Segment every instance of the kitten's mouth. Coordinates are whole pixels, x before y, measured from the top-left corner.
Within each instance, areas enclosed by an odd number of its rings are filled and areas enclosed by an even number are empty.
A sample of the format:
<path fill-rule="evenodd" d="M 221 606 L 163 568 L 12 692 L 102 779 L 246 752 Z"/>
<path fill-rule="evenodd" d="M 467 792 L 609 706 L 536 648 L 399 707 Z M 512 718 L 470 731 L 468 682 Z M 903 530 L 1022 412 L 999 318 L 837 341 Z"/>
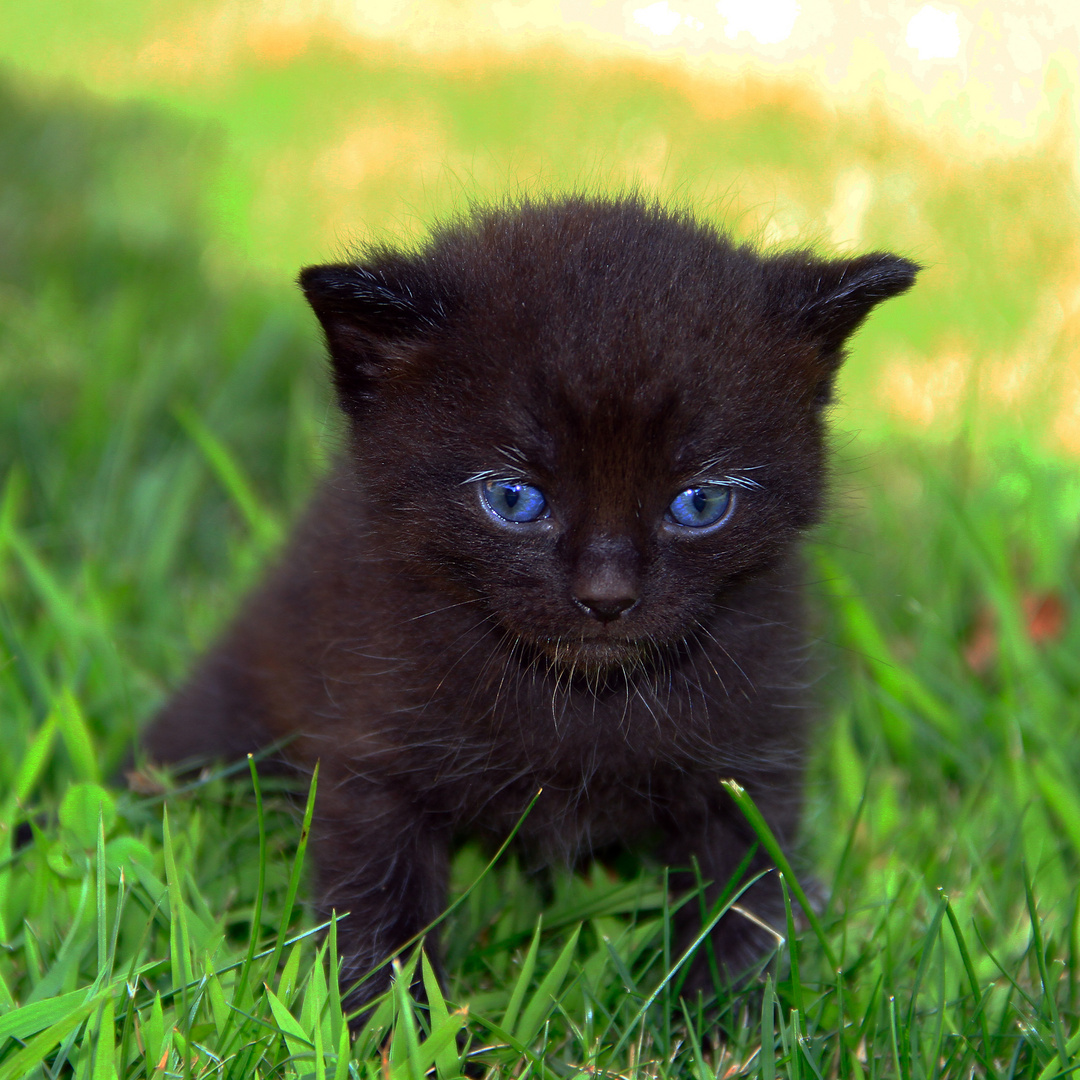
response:
<path fill-rule="evenodd" d="M 639 665 L 647 653 L 645 647 L 636 641 L 590 641 L 559 639 L 541 639 L 537 643 L 542 652 L 558 666 L 585 673 L 597 673 L 619 668 L 628 668 Z"/>

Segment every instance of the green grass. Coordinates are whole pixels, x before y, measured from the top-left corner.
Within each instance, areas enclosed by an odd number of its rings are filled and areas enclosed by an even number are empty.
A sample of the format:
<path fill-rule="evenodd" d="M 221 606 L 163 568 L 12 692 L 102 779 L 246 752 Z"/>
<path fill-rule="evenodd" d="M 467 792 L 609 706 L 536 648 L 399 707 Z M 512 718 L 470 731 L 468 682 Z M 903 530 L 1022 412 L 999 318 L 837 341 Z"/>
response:
<path fill-rule="evenodd" d="M 0 86 L 0 650 L 0 1077 L 402 1077 L 476 1075 L 675 1077 L 1060 1077 L 1080 1063 L 1080 651 L 1077 469 L 971 414 L 968 436 L 943 446 L 907 439 L 847 440 L 837 456 L 835 516 L 813 548 L 820 607 L 823 711 L 805 827 L 806 856 L 831 895 L 818 927 L 804 928 L 795 904 L 787 938 L 746 987 L 683 1002 L 663 873 L 651 867 L 597 868 L 539 885 L 506 854 L 491 867 L 478 849 L 464 848 L 453 863 L 453 908 L 442 927 L 450 976 L 445 1003 L 429 977 L 430 1008 L 416 1008 L 401 977 L 356 1042 L 349 1043 L 336 990 L 334 934 L 319 931 L 304 905 L 302 806 L 263 779 L 258 800 L 246 769 L 143 795 L 115 783 L 134 733 L 254 580 L 337 440 L 314 328 L 294 290 L 209 274 L 204 253 L 212 236 L 201 188 L 221 149 L 154 111 Z M 919 333 L 987 335 L 986 294 L 969 281 L 971 304 L 914 320 Z M 771 168 L 792 170 L 780 119 L 744 118 L 741 139 Z M 1062 633 L 1036 644 L 1022 612 L 1025 598 L 1050 593 L 1067 611 Z M 994 613 L 995 652 L 976 674 L 962 652 Z M 1005 165 L 986 205 L 1004 205 L 1014 180 Z M 1058 272 L 1053 258 L 1015 303 L 1025 303 Z M 968 267 L 984 256 L 985 235 L 969 242 L 956 231 Z M 857 365 L 884 348 L 884 332 L 860 343 Z"/>

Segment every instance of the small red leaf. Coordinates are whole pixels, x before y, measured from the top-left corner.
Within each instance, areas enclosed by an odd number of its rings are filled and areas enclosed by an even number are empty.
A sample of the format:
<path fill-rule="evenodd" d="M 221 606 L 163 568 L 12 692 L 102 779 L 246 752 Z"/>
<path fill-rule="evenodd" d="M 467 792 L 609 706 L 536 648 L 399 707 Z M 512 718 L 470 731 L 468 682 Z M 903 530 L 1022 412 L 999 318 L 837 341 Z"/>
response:
<path fill-rule="evenodd" d="M 1057 640 L 1062 636 L 1065 628 L 1067 615 L 1064 603 L 1059 593 L 1054 590 L 1040 593 L 1028 592 L 1022 598 L 1022 604 L 1029 636 L 1033 643 L 1040 644 Z"/>

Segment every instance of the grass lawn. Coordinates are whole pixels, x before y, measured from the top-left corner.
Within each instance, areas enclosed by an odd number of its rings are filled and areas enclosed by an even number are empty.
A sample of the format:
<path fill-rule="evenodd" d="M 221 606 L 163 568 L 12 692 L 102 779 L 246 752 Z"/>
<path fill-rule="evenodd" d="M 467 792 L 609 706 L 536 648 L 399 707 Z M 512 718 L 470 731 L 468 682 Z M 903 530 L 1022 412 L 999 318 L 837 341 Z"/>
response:
<path fill-rule="evenodd" d="M 683 1001 L 663 872 L 652 866 L 598 867 L 540 885 L 514 863 L 465 847 L 453 863 L 453 907 L 442 926 L 450 975 L 447 1001 L 429 980 L 430 1007 L 416 1008 L 400 979 L 357 1039 L 350 1043 L 335 985 L 335 936 L 314 925 L 305 904 L 303 792 L 297 802 L 243 768 L 180 787 L 146 776 L 137 792 L 117 781 L 134 734 L 257 577 L 337 442 L 315 327 L 287 278 L 230 277 L 212 252 L 221 149 L 202 127 L 147 106 L 116 105 L 0 82 L 0 887 L 0 1077 L 401 1077 L 477 1075 L 668 1077 L 1064 1077 L 1080 1063 L 1080 483 L 1075 461 L 1053 451 L 1018 417 L 961 400 L 949 439 L 906 435 L 873 395 L 890 352 L 1019 356 L 1076 254 L 1075 215 L 1054 154 L 941 171 L 911 134 L 855 131 L 842 146 L 825 121 L 748 107 L 710 151 L 730 176 L 774 175 L 803 192 L 828 151 L 887 174 L 906 153 L 921 187 L 907 197 L 923 231 L 905 236 L 900 193 L 869 221 L 867 245 L 892 246 L 933 263 L 924 285 L 885 308 L 855 345 L 837 437 L 834 514 L 812 547 L 820 614 L 822 719 L 805 822 L 804 854 L 831 896 L 816 926 L 794 919 L 755 979 Z M 497 108 L 490 122 L 451 79 L 438 98 L 463 142 L 507 139 Z M 623 74 L 641 112 L 678 115 L 677 94 Z M 524 63 L 515 89 L 525 96 L 545 77 Z M 1046 392 L 1046 424 L 1062 401 Z"/>

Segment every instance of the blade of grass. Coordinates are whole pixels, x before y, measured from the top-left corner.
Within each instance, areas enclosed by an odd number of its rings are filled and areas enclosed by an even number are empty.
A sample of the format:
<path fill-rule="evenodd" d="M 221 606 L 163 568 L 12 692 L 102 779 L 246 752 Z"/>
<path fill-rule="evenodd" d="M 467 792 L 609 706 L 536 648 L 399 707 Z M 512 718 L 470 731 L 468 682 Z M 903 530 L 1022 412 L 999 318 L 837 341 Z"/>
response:
<path fill-rule="evenodd" d="M 345 1028 L 340 989 L 340 964 L 337 945 L 337 913 L 332 910 L 327 937 L 327 949 L 329 1012 L 332 1040 L 336 1045 L 340 1043 L 343 1028 Z"/>
<path fill-rule="evenodd" d="M 429 1006 L 430 1026 L 430 1037 L 434 1039 L 435 1033 L 444 1031 L 452 1025 L 450 1015 L 437 978 L 425 952 L 421 957 L 422 978 Z M 444 1044 L 429 1047 L 439 1080 L 450 1080 L 461 1072 L 461 1059 L 456 1050 L 456 1034 L 464 1022 L 463 1018 L 461 1023 L 454 1028 L 454 1039 L 447 1040 Z"/>
<path fill-rule="evenodd" d="M 508 1031 L 514 1031 L 517 1019 L 535 968 L 539 948 L 542 925 L 542 915 L 537 921 L 533 937 L 512 990 L 510 998 L 504 1013 L 501 1026 Z"/>
<path fill-rule="evenodd" d="M 945 914 L 948 919 L 961 956 L 961 960 L 970 986 L 975 1006 L 973 1018 L 978 1020 L 982 1042 L 982 1048 L 978 1056 L 988 1076 L 997 1076 L 992 1059 L 992 1049 L 985 1010 L 985 997 L 980 988 L 978 979 L 968 947 L 957 917 L 948 896 L 942 890 L 941 894 L 945 903 Z"/>
<path fill-rule="evenodd" d="M 314 1041 L 294 1017 L 286 1006 L 270 988 L 268 984 L 264 984 L 263 989 L 279 1032 L 284 1039 L 291 1056 L 298 1061 L 310 1059 L 314 1048 Z"/>
<path fill-rule="evenodd" d="M 247 754 L 247 761 L 255 795 L 258 832 L 258 873 L 256 893 L 247 950 L 240 967 L 234 1001 L 240 1008 L 244 1005 L 261 929 L 262 915 L 265 894 L 267 853 L 265 819 L 257 770 L 253 755 Z M 231 1050 L 230 1036 L 236 1013 L 230 1011 L 229 1022 L 221 1037 L 221 1043 L 226 1057 Z M 280 955 L 276 943 L 270 953 Z"/>
<path fill-rule="evenodd" d="M 302 874 L 305 853 L 310 831 L 314 808 L 320 763 L 316 762 L 312 775 L 296 853 L 292 867 L 276 943 L 269 967 L 271 974 L 277 970 L 292 914 L 294 905 Z"/>
<path fill-rule="evenodd" d="M 898 701 L 907 703 L 932 724 L 954 745 L 962 739 L 962 733 L 955 713 L 940 701 L 907 665 L 897 663 L 887 642 L 876 621 L 848 575 L 830 556 L 817 548 L 815 558 L 822 571 L 823 580 L 842 610 L 846 630 L 853 648 L 857 649 L 871 670 L 875 683 Z"/>
<path fill-rule="evenodd" d="M 764 818 L 745 789 L 733 779 L 726 779 L 721 782 L 747 820 L 758 839 L 779 870 L 787 879 L 821 945 L 823 951 L 832 969 L 839 967 L 818 915 L 794 874 L 787 858 Z"/>
<path fill-rule="evenodd" d="M 180 879 L 177 868 L 166 806 L 163 813 L 163 847 L 166 875 L 166 884 L 169 902 L 170 932 L 170 954 L 174 987 L 180 987 L 182 992 L 183 1010 L 187 1014 L 187 996 L 186 989 L 193 981 L 189 953 L 189 938 L 186 922 L 186 908 L 180 890 Z"/>
<path fill-rule="evenodd" d="M 785 908 L 787 943 L 789 955 L 789 981 L 793 1006 L 801 1014 L 805 1014 L 805 1007 L 799 968 L 798 944 L 789 890 L 785 875 L 781 872 L 779 877 Z"/>
<path fill-rule="evenodd" d="M 185 406 L 178 406 L 173 410 L 176 418 L 203 455 L 212 471 L 239 511 L 260 546 L 267 549 L 274 546 L 281 540 L 282 528 L 276 516 L 265 507 L 237 461 L 224 444 L 206 425 L 194 411 Z"/>
<path fill-rule="evenodd" d="M 699 916 L 702 926 L 706 923 L 709 917 L 705 888 L 705 884 L 698 859 L 695 855 L 691 861 L 692 869 L 695 880 L 695 890 L 698 902 Z M 713 942 L 710 938 L 705 941 L 706 959 L 714 987 L 719 988 L 723 984 Z M 741 877 L 741 872 L 737 875 Z"/>
<path fill-rule="evenodd" d="M 333 1080 L 348 1080 L 349 1074 L 349 1066 L 351 1058 L 351 1043 L 348 1027 L 342 1023 L 340 1032 L 336 1043 L 337 1049 L 337 1058 L 334 1073 Z"/>
<path fill-rule="evenodd" d="M 1041 759 L 1028 758 L 1027 761 L 1040 793 L 1060 824 L 1075 854 L 1080 858 L 1080 797 L 1074 789 L 1051 770 L 1050 766 Z"/>
<path fill-rule="evenodd" d="M 23 1047 L 0 1065 L 0 1080 L 22 1080 L 31 1075 L 49 1053 L 57 1046 L 99 1006 L 100 1000 L 112 991 L 103 990 L 76 1007 L 63 1018 L 37 1034 Z"/>
<path fill-rule="evenodd" d="M 792 1010 L 789 1016 L 790 1022 L 786 1022 L 781 1008 L 778 1015 L 780 1034 L 784 1059 L 787 1063 L 789 1080 L 801 1080 L 802 1074 L 801 1057 L 798 1046 L 798 1028 L 797 1023 L 798 1013 Z"/>
<path fill-rule="evenodd" d="M 421 1056 L 419 1040 L 413 1002 L 406 987 L 411 980 L 404 976 L 400 962 L 396 958 L 392 963 L 393 971 L 392 988 L 396 1005 L 394 1031 L 391 1049 L 391 1077 L 395 1080 L 412 1080 L 423 1077 L 426 1072 Z"/>
<path fill-rule="evenodd" d="M 903 1080 L 909 1080 L 909 1070 L 903 1067 L 900 1053 L 897 1026 L 896 998 L 890 995 L 888 1002 L 888 1012 L 890 1028 L 890 1044 L 894 1067 L 895 1075 Z"/>
<path fill-rule="evenodd" d="M 79 898 L 73 918 L 55 959 L 49 969 L 34 986 L 26 998 L 26 1004 L 51 998 L 63 987 L 69 976 L 76 970 L 87 944 L 83 932 L 83 916 L 91 893 L 90 878 L 84 878 L 80 886 Z M 32 935 L 27 934 L 27 941 L 32 940 Z"/>
<path fill-rule="evenodd" d="M 280 974 L 278 990 L 279 998 L 290 1008 L 298 988 L 298 979 L 301 956 L 301 948 L 298 944 L 291 949 Z"/>
<path fill-rule="evenodd" d="M 699 1080 L 715 1080 L 713 1073 L 708 1067 L 703 1055 L 701 1042 L 697 1030 L 697 1026 L 691 1016 L 684 999 L 680 999 L 680 1008 L 686 1023 L 686 1034 L 691 1046 L 692 1059 L 691 1068 L 691 1076 Z"/>
<path fill-rule="evenodd" d="M 36 787 L 48 764 L 59 723 L 59 719 L 54 709 L 40 728 L 33 734 L 17 768 L 13 784 L 0 810 L 0 889 L 0 940 L 9 941 L 11 934 L 7 924 L 7 913 L 9 897 L 10 868 L 8 864 L 12 857 L 12 846 L 21 807 L 25 804 Z"/>
<path fill-rule="evenodd" d="M 4 819 L 9 822 L 17 807 L 27 802 L 40 780 L 49 762 L 49 757 L 60 722 L 60 719 L 54 707 L 41 726 L 31 737 L 19 763 L 4 806 Z M 10 844 L 10 835 L 5 834 L 5 842 Z"/>
<path fill-rule="evenodd" d="M 1069 1060 L 1067 1043 L 1056 1000 L 1055 985 L 1050 981 L 1047 968 L 1045 948 L 1028 866 L 1026 860 L 1022 865 L 1026 902 L 1029 915 L 1037 964 L 1043 989 L 1043 1001 L 1048 1008 L 1058 1056 L 1063 1063 Z"/>
<path fill-rule="evenodd" d="M 29 581 L 66 642 L 76 647 L 87 638 L 99 635 L 99 628 L 91 626 L 82 609 L 30 544 L 12 524 L 6 529 L 8 546 L 15 552 Z"/>
<path fill-rule="evenodd" d="M 134 1032 L 136 1020 L 135 999 L 135 989 L 126 983 L 123 988 L 127 998 L 123 1026 L 121 1033 L 120 1046 L 117 1059 L 121 1069 L 125 1069 L 128 1062 L 131 1044 L 130 1040 Z"/>
<path fill-rule="evenodd" d="M 96 936 L 98 980 L 109 980 L 113 972 L 109 963 L 106 870 L 104 847 L 105 827 L 103 813 L 99 811 L 94 870 L 96 901 Z"/>
<path fill-rule="evenodd" d="M 116 1076 L 114 1056 L 115 1052 L 115 1012 L 113 999 L 111 993 L 103 1002 L 96 1025 L 92 1080 L 116 1080 Z"/>
<path fill-rule="evenodd" d="M 775 1080 L 776 1073 L 775 1046 L 775 1012 L 778 1004 L 773 986 L 771 975 L 767 975 L 762 1001 L 761 1022 L 761 1046 L 759 1058 L 761 1080 Z"/>
<path fill-rule="evenodd" d="M 580 925 L 573 932 L 553 964 L 522 1011 L 519 1023 L 513 1033 L 516 1039 L 524 1045 L 531 1045 L 554 1005 L 555 1000 L 562 986 L 574 954 L 580 933 Z"/>
<path fill-rule="evenodd" d="M 20 1040 L 24 1040 L 40 1031 L 59 1023 L 77 1010 L 91 998 L 97 1001 L 97 995 L 88 995 L 87 989 L 80 989 L 60 996 L 32 1002 L 18 1007 L 0 1017 L 0 1041 L 12 1037 Z"/>
<path fill-rule="evenodd" d="M 60 732 L 71 759 L 77 777 L 82 780 L 97 784 L 101 782 L 100 772 L 94 747 L 94 741 L 87 724 L 82 708 L 69 687 L 65 687 L 58 696 L 56 710 Z"/>
<path fill-rule="evenodd" d="M 935 947 L 940 938 L 941 926 L 947 906 L 944 897 L 940 897 L 933 917 L 922 941 L 922 946 L 919 952 L 919 961 L 911 990 L 905 1024 L 906 1029 L 912 1033 L 916 1030 L 915 1018 L 918 998 L 924 976 L 932 958 Z"/>

